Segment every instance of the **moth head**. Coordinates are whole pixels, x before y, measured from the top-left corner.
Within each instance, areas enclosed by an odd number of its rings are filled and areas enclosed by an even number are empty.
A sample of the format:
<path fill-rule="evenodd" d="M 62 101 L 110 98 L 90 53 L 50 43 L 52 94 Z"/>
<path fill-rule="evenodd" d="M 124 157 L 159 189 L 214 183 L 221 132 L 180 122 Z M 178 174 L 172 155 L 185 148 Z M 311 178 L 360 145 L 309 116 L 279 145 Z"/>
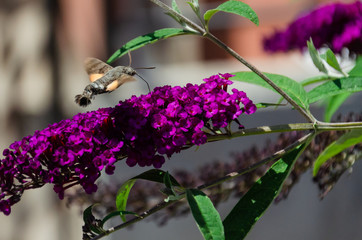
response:
<path fill-rule="evenodd" d="M 125 66 L 123 69 L 123 73 L 127 74 L 131 76 L 133 76 L 137 74 L 135 70 L 131 67 L 129 66 Z"/>

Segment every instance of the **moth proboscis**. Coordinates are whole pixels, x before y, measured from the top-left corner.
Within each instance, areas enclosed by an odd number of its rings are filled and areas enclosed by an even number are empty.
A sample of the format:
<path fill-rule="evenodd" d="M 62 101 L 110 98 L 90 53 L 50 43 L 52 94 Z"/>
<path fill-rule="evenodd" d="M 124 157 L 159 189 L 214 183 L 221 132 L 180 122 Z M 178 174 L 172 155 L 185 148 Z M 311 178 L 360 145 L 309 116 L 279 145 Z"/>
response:
<path fill-rule="evenodd" d="M 138 76 L 144 81 L 145 81 L 150 92 L 150 87 L 146 80 L 141 77 L 132 67 L 128 66 L 121 66 L 113 67 L 102 61 L 96 58 L 87 58 L 84 63 L 85 70 L 89 76 L 91 83 L 86 86 L 82 94 L 75 95 L 75 102 L 81 106 L 84 107 L 88 106 L 91 102 L 95 95 L 112 92 L 123 84 L 131 81 L 135 80 L 134 75 Z M 147 69 L 153 69 L 152 68 L 145 68 Z"/>

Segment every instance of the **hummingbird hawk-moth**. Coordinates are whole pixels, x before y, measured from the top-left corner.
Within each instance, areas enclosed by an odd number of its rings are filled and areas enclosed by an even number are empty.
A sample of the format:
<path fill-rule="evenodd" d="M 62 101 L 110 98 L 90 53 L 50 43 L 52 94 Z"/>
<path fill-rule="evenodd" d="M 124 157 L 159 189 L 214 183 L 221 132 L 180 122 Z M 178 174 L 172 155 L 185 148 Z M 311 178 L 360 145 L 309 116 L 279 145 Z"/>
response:
<path fill-rule="evenodd" d="M 113 67 L 102 61 L 96 58 L 86 58 L 84 65 L 86 71 L 89 76 L 91 83 L 86 86 L 82 94 L 75 95 L 75 102 L 81 106 L 84 107 L 88 106 L 91 102 L 95 95 L 112 92 L 123 84 L 127 82 L 135 80 L 134 75 L 138 76 L 147 83 L 148 88 L 150 92 L 149 84 L 139 75 L 137 73 L 132 67 L 128 66 L 121 66 Z"/>

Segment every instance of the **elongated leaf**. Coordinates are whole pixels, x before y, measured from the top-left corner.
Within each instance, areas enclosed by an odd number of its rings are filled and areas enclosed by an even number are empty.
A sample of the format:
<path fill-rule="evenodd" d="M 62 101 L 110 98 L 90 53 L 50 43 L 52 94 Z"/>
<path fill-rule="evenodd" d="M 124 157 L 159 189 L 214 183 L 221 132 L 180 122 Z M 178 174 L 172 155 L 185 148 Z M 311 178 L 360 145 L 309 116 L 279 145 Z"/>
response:
<path fill-rule="evenodd" d="M 326 81 L 337 79 L 326 75 L 321 75 L 323 76 L 319 76 L 308 78 L 300 82 L 300 84 L 304 87 L 312 84 L 319 83 Z"/>
<path fill-rule="evenodd" d="M 285 76 L 275 74 L 263 73 L 284 91 L 300 106 L 305 109 L 309 109 L 309 106 L 307 93 L 304 89 L 301 84 Z M 231 74 L 236 75 L 230 79 L 232 80 L 244 82 L 253 84 L 261 86 L 271 90 L 276 91 L 256 74 L 253 72 L 237 72 Z"/>
<path fill-rule="evenodd" d="M 116 206 L 117 210 L 121 212 L 126 210 L 126 207 L 128 199 L 129 194 L 132 188 L 136 181 L 135 179 L 130 179 L 123 184 L 118 191 L 116 198 Z M 125 215 L 121 214 L 120 213 L 121 219 L 125 222 L 126 220 Z"/>
<path fill-rule="evenodd" d="M 359 55 L 356 60 L 356 63 L 353 69 L 349 72 L 349 76 L 358 76 L 362 77 L 362 55 Z"/>
<path fill-rule="evenodd" d="M 309 103 L 312 103 L 317 101 L 331 96 L 338 95 L 344 93 L 352 93 L 357 92 L 362 90 L 362 77 L 345 77 L 347 78 L 342 78 L 331 81 L 329 81 L 318 86 L 308 92 Z"/>
<path fill-rule="evenodd" d="M 316 176 L 322 164 L 332 157 L 338 154 L 344 150 L 348 148 L 361 142 L 362 142 L 362 129 L 355 129 L 348 132 L 343 135 L 336 141 L 332 143 L 319 155 L 314 164 L 313 172 L 313 176 Z"/>
<path fill-rule="evenodd" d="M 198 17 L 199 19 L 200 17 L 200 9 L 198 0 L 190 0 L 192 1 L 187 1 L 187 2 Z"/>
<path fill-rule="evenodd" d="M 258 103 L 256 104 L 255 104 L 258 109 L 261 108 L 265 108 L 273 106 L 273 107 L 284 106 L 287 104 L 273 103 Z"/>
<path fill-rule="evenodd" d="M 328 64 L 330 66 L 336 70 L 344 75 L 346 74 L 342 71 L 342 70 L 339 64 L 337 59 L 334 54 L 332 50 L 328 48 L 325 54 L 323 55 L 325 60 Z"/>
<path fill-rule="evenodd" d="M 176 11 L 176 12 L 181 14 L 181 12 L 177 4 L 176 0 L 172 0 L 172 9 Z"/>
<path fill-rule="evenodd" d="M 224 220 L 223 222 L 226 240 L 239 240 L 243 239 L 263 214 L 278 194 L 284 181 L 289 174 L 295 162 L 304 149 L 305 144 L 299 146 L 287 154 L 281 159 L 274 163 L 265 175 L 261 177 L 239 201 Z"/>
<path fill-rule="evenodd" d="M 164 171 L 159 169 L 151 169 L 132 178 L 133 179 L 142 179 L 160 183 L 164 183 L 164 179 L 165 175 L 167 172 Z M 173 176 L 168 173 L 168 177 L 170 180 L 172 185 L 180 187 L 181 186 Z"/>
<path fill-rule="evenodd" d="M 197 34 L 194 32 L 177 28 L 163 28 L 165 29 L 160 29 L 148 34 L 141 36 L 135 38 L 125 44 L 112 55 L 107 61 L 107 63 L 111 63 L 127 53 L 127 52 L 135 50 L 140 48 L 146 45 L 154 43 L 160 40 L 161 40 L 172 37 L 177 36 L 188 34 Z"/>
<path fill-rule="evenodd" d="M 341 94 L 330 97 L 330 98 L 328 101 L 324 115 L 324 121 L 329 123 L 333 115 L 338 109 L 345 101 L 350 95 L 351 97 L 351 93 L 343 93 Z"/>
<path fill-rule="evenodd" d="M 124 215 L 130 215 L 139 216 L 136 213 L 128 211 L 114 211 L 108 214 L 102 219 L 101 224 L 100 222 L 101 227 L 103 227 L 105 223 L 109 220 L 114 217 L 118 217 Z"/>
<path fill-rule="evenodd" d="M 129 195 L 131 190 L 137 179 L 140 179 L 147 180 L 160 183 L 164 183 L 164 180 L 166 172 L 158 169 L 151 169 L 132 178 L 128 180 L 122 185 L 118 191 L 116 199 L 116 206 L 118 211 L 125 211 Z M 180 187 L 180 185 L 174 177 L 168 174 L 169 184 L 171 184 L 174 186 Z M 125 221 L 125 217 L 122 213 L 121 217 L 123 221 Z"/>
<path fill-rule="evenodd" d="M 328 74 L 328 71 L 325 66 L 320 56 L 313 43 L 312 39 L 311 38 L 308 42 L 307 40 L 307 44 L 309 52 L 309 53 L 315 66 L 316 66 L 318 70 L 326 74 Z"/>
<path fill-rule="evenodd" d="M 100 234 L 105 231 L 104 229 L 98 226 L 95 226 L 94 223 L 95 217 L 93 215 L 92 210 L 95 205 L 96 204 L 92 204 L 92 205 L 86 208 L 83 213 L 83 219 L 85 226 L 91 230 L 91 231 L 95 233 Z"/>
<path fill-rule="evenodd" d="M 225 239 L 223 225 L 220 217 L 217 211 L 214 207 L 211 201 L 202 191 L 195 189 L 188 189 L 186 192 L 187 199 L 193 216 L 197 224 L 197 225 L 205 240 L 221 240 Z"/>
<path fill-rule="evenodd" d="M 223 3 L 217 7 L 218 8 L 208 10 L 204 15 L 204 18 L 206 26 L 208 26 L 208 24 L 212 16 L 216 13 L 220 11 L 236 14 L 240 16 L 244 17 L 248 19 L 258 26 L 259 24 L 259 20 L 257 15 L 253 9 L 248 5 L 242 2 L 234 0 L 230 0 L 228 1 Z"/>

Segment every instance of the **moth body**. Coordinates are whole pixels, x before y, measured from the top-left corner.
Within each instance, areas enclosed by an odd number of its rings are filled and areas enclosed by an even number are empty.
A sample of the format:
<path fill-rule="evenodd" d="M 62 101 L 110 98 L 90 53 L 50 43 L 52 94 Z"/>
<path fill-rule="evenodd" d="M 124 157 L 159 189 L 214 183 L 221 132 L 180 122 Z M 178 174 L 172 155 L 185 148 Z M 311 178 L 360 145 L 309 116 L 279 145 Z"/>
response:
<path fill-rule="evenodd" d="M 82 94 L 76 95 L 75 100 L 76 103 L 83 107 L 85 107 L 90 104 L 95 95 L 112 92 L 113 91 L 126 82 L 135 80 L 133 76 L 137 74 L 133 68 L 126 66 L 118 66 L 114 68 L 98 59 L 90 58 L 85 60 L 85 67 L 90 79 L 91 83 L 86 86 Z"/>

